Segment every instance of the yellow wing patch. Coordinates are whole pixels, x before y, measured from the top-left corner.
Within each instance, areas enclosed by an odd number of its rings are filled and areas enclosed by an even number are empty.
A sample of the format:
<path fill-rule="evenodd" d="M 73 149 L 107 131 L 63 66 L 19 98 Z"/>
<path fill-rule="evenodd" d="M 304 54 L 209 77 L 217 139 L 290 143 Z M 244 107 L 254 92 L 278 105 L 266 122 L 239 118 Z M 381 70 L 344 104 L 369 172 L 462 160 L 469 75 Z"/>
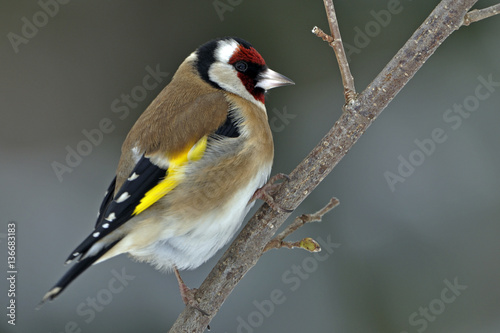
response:
<path fill-rule="evenodd" d="M 167 176 L 154 187 L 147 192 L 135 209 L 132 215 L 136 215 L 144 211 L 157 201 L 176 187 L 184 177 L 186 165 L 190 162 L 196 161 L 202 158 L 205 152 L 207 145 L 207 136 L 204 136 L 195 144 L 181 153 L 169 159 L 169 164 L 167 174 Z"/>

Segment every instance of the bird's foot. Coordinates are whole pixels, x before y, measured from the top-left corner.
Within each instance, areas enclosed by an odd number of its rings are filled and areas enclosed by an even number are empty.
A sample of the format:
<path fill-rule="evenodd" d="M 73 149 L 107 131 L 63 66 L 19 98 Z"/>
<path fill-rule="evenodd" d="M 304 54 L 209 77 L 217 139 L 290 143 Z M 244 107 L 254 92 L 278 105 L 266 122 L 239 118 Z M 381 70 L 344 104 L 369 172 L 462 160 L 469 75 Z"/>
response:
<path fill-rule="evenodd" d="M 196 299 L 195 296 L 197 290 L 196 288 L 192 288 L 192 289 L 186 286 L 186 285 L 182 279 L 179 272 L 176 267 L 174 270 L 176 277 L 178 281 L 180 291 L 183 301 L 186 306 L 190 306 L 194 308 L 204 315 L 209 317 L 209 314 L 205 311 L 200 308 L 199 303 Z"/>
<path fill-rule="evenodd" d="M 284 212 L 288 213 L 294 211 L 292 210 L 283 208 L 277 204 L 272 196 L 281 185 L 281 183 L 277 184 L 273 184 L 278 180 L 282 180 L 283 179 L 290 180 L 289 176 L 283 173 L 278 173 L 269 179 L 269 181 L 260 188 L 256 190 L 249 202 L 252 202 L 257 199 L 260 199 L 264 201 L 274 210 L 278 212 Z"/>

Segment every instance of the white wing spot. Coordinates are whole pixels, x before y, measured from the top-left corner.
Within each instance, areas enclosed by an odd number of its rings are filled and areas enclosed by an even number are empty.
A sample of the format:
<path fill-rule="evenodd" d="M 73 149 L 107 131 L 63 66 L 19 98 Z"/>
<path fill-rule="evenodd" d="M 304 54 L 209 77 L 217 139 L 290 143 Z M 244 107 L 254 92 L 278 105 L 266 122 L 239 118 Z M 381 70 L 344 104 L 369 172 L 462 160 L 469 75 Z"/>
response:
<path fill-rule="evenodd" d="M 133 147 L 131 151 L 132 151 L 133 157 L 135 161 L 136 164 L 140 159 L 142 154 L 140 154 L 140 148 L 138 146 L 134 146 L 136 147 Z"/>
<path fill-rule="evenodd" d="M 81 254 L 78 252 L 74 252 L 76 253 L 73 253 L 74 258 L 75 257 Z"/>
<path fill-rule="evenodd" d="M 109 227 L 109 223 L 106 223 L 102 225 L 102 228 L 107 229 Z"/>
<path fill-rule="evenodd" d="M 109 214 L 108 217 L 107 217 L 104 219 L 108 221 L 111 222 L 116 219 L 116 216 L 114 212 L 113 212 Z"/>
<path fill-rule="evenodd" d="M 95 238 L 99 237 L 100 233 L 101 232 L 95 232 L 95 234 L 94 232 L 92 236 Z"/>
<path fill-rule="evenodd" d="M 127 180 L 130 181 L 132 181 L 138 178 L 140 176 L 134 172 Z"/>
<path fill-rule="evenodd" d="M 124 192 L 116 201 L 118 203 L 125 202 L 123 201 L 127 200 L 130 196 L 128 192 Z"/>

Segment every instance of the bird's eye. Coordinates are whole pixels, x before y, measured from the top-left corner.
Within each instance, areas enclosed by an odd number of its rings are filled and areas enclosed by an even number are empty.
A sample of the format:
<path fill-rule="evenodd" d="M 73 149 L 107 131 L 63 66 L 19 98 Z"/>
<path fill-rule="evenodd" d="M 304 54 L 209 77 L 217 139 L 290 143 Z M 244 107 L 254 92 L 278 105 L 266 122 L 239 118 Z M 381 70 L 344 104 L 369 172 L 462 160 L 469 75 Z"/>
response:
<path fill-rule="evenodd" d="M 248 68 L 248 64 L 244 61 L 239 61 L 234 64 L 235 69 L 240 72 L 245 72 Z"/>

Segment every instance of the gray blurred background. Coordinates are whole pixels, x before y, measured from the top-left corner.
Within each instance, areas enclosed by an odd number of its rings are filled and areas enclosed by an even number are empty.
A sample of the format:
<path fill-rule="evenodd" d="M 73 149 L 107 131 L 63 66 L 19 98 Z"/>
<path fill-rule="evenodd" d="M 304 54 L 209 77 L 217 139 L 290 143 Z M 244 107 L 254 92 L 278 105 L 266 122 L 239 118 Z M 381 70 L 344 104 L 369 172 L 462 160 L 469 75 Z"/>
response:
<path fill-rule="evenodd" d="M 73 1 L 46 8 L 53 16 L 41 14 L 42 6 L 35 1 L 3 1 L 0 13 L 0 82 L 1 222 L 0 229 L 1 266 L 6 274 L 7 222 L 17 222 L 17 326 L 7 324 L 7 280 L 0 278 L 2 310 L 0 332 L 166 332 L 183 308 L 175 277 L 121 256 L 93 267 L 76 280 L 58 299 L 35 312 L 36 303 L 66 270 L 62 263 L 73 248 L 90 233 L 102 195 L 113 176 L 120 153 L 120 146 L 131 126 L 171 77 L 183 59 L 202 43 L 219 36 L 234 35 L 249 40 L 264 57 L 271 68 L 293 79 L 297 85 L 271 91 L 266 103 L 273 126 L 276 154 L 273 172 L 291 172 L 340 116 L 344 98 L 333 51 L 310 31 L 315 24 L 328 31 L 328 27 L 322 1 L 279 0 L 161 1 Z M 212 332 L 477 332 L 500 332 L 499 238 L 500 230 L 500 152 L 500 85 L 484 86 L 484 81 L 500 82 L 500 16 L 459 29 L 436 52 L 316 191 L 296 210 L 295 215 L 317 211 L 335 195 L 342 203 L 321 222 L 308 225 L 292 236 L 291 240 L 309 236 L 329 243 L 319 257 L 300 250 L 280 250 L 267 253 L 235 289 L 211 324 Z M 438 1 L 355 1 L 335 1 L 344 41 L 351 45 L 351 65 L 358 91 L 362 91 L 430 13 Z M 188 286 L 198 287 L 223 252 L 201 267 L 182 274 Z M 140 89 L 148 67 L 170 74 L 153 90 Z M 84 132 L 99 128 L 101 120 L 108 118 L 112 128 L 88 148 Z M 68 149 L 79 149 L 87 154 L 57 177 L 52 166 L 66 164 Z M 134 93 L 138 100 L 124 111 L 114 113 L 122 95 Z M 391 188 L 387 175 L 402 177 Z M 22 26 L 35 22 L 39 24 L 38 32 Z M 436 128 L 440 142 L 429 143 Z M 496 2 L 482 0 L 477 6 L 483 8 Z M 411 160 L 417 167 L 399 166 Z M 386 16 L 388 5 L 394 13 Z M 415 141 L 427 144 L 420 149 Z"/>

